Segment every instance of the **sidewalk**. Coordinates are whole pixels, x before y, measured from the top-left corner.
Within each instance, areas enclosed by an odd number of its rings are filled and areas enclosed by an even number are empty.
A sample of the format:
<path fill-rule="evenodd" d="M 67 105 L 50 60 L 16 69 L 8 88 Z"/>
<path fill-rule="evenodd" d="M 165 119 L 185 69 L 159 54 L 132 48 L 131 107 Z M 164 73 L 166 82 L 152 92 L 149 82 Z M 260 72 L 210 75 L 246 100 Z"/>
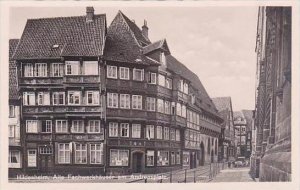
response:
<path fill-rule="evenodd" d="M 248 166 L 247 168 L 237 168 L 227 169 L 220 171 L 220 173 L 212 180 L 209 182 L 254 182 L 256 181 L 252 179 L 249 173 L 250 170 Z"/>

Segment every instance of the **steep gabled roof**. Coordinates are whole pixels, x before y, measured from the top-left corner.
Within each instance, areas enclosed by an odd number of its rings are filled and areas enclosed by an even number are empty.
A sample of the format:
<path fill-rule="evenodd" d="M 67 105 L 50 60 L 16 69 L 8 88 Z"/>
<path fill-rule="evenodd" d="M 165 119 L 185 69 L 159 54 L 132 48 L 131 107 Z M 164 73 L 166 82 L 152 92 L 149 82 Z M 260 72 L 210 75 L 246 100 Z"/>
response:
<path fill-rule="evenodd" d="M 167 52 L 167 55 L 171 54 L 170 53 L 170 51 L 166 41 L 166 39 L 163 39 L 152 43 L 148 45 L 143 48 L 143 53 L 146 54 L 147 54 L 154 51 L 154 50 L 161 49 Z"/>
<path fill-rule="evenodd" d="M 20 39 L 10 39 L 9 42 L 9 99 L 18 99 L 18 91 L 17 74 L 16 66 L 15 62 L 12 58 L 13 55 L 17 47 L 19 40 Z"/>
<path fill-rule="evenodd" d="M 135 23 L 134 23 L 120 11 L 113 20 L 108 29 L 106 40 L 105 44 L 104 57 L 107 60 L 126 63 L 131 63 L 144 64 L 148 65 L 154 63 L 152 64 L 157 64 L 146 58 L 146 57 L 142 52 L 143 48 L 142 47 L 142 43 L 149 44 L 152 42 L 146 40 L 142 34 L 141 30 L 137 27 Z"/>
<path fill-rule="evenodd" d="M 86 22 L 86 16 L 66 17 L 32 19 L 28 19 L 18 47 L 14 56 L 14 59 L 29 59 L 58 58 L 62 56 L 102 56 L 105 36 L 106 32 L 106 15 L 103 14 L 99 15 L 94 15 L 93 21 Z M 57 45 L 59 47 L 53 47 Z"/>
<path fill-rule="evenodd" d="M 254 122 L 253 117 L 253 110 L 242 110 L 242 112 L 246 120 L 247 124 L 247 129 L 248 131 L 251 130 L 253 122 Z"/>
<path fill-rule="evenodd" d="M 218 111 L 229 110 L 231 110 L 231 97 L 214 97 L 216 98 L 212 98 L 212 100 Z"/>

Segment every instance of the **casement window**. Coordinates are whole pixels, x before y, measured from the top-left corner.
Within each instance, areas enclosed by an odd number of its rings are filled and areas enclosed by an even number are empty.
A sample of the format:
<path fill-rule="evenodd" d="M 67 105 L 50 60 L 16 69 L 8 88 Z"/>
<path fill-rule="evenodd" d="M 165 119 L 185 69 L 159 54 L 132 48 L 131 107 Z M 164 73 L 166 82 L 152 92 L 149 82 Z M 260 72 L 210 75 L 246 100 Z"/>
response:
<path fill-rule="evenodd" d="M 130 95 L 128 94 L 120 94 L 120 108 L 126 109 L 130 109 Z"/>
<path fill-rule="evenodd" d="M 24 77 L 33 77 L 34 75 L 34 71 L 33 64 L 31 63 L 25 63 L 24 65 L 23 63 L 24 71 Z"/>
<path fill-rule="evenodd" d="M 129 151 L 127 150 L 115 149 L 111 149 L 110 152 L 110 166 L 128 166 L 129 160 Z"/>
<path fill-rule="evenodd" d="M 116 93 L 107 93 L 107 104 L 108 108 L 118 108 L 118 94 Z"/>
<path fill-rule="evenodd" d="M 154 139 L 154 125 L 146 125 L 146 135 L 145 135 L 148 140 L 153 139 Z"/>
<path fill-rule="evenodd" d="M 100 133 L 100 120 L 90 120 L 88 121 L 87 132 L 90 133 Z"/>
<path fill-rule="evenodd" d="M 141 124 L 132 124 L 132 138 L 141 138 Z"/>
<path fill-rule="evenodd" d="M 129 137 L 129 124 L 127 123 L 121 123 L 120 126 L 120 137 Z"/>
<path fill-rule="evenodd" d="M 169 152 L 167 151 L 157 151 L 157 166 L 164 166 L 169 165 Z"/>
<path fill-rule="evenodd" d="M 71 159 L 70 158 L 71 148 L 69 143 L 59 143 L 58 146 L 58 163 L 61 164 L 69 164 Z"/>
<path fill-rule="evenodd" d="M 38 77 L 46 77 L 47 75 L 47 64 L 45 63 L 36 63 L 35 66 L 35 76 Z"/>
<path fill-rule="evenodd" d="M 182 111 L 181 116 L 185 118 L 186 118 L 186 106 L 184 105 L 182 105 Z M 195 118 L 196 120 L 196 117 Z"/>
<path fill-rule="evenodd" d="M 132 95 L 132 109 L 137 109 L 141 110 L 142 108 L 142 96 L 140 95 Z"/>
<path fill-rule="evenodd" d="M 119 70 L 119 78 L 125 80 L 129 80 L 129 68 L 125 67 L 120 67 Z"/>
<path fill-rule="evenodd" d="M 164 113 L 164 101 L 161 99 L 157 99 L 157 112 Z"/>
<path fill-rule="evenodd" d="M 139 81 L 143 81 L 144 79 L 144 70 L 142 69 L 135 69 L 134 67 L 133 72 L 133 80 Z"/>
<path fill-rule="evenodd" d="M 20 126 L 16 125 L 9 125 L 9 138 L 14 138 L 16 140 L 20 140 Z"/>
<path fill-rule="evenodd" d="M 181 105 L 182 104 L 178 103 L 176 105 L 176 111 L 178 116 L 181 116 L 182 114 L 182 110 Z"/>
<path fill-rule="evenodd" d="M 184 87 L 183 92 L 186 94 L 188 94 L 188 88 L 189 88 L 187 83 L 184 83 Z"/>
<path fill-rule="evenodd" d="M 39 92 L 38 95 L 38 105 L 50 105 L 50 93 L 48 92 Z"/>
<path fill-rule="evenodd" d="M 84 75 L 98 75 L 98 62 L 96 61 L 83 61 Z"/>
<path fill-rule="evenodd" d="M 114 66 L 107 65 L 107 78 L 112 78 L 117 79 L 117 68 L 118 67 Z"/>
<path fill-rule="evenodd" d="M 170 140 L 175 141 L 175 129 L 170 129 Z"/>
<path fill-rule="evenodd" d="M 174 165 L 176 164 L 176 161 L 175 152 L 171 152 L 171 164 Z"/>
<path fill-rule="evenodd" d="M 177 152 L 176 155 L 176 164 L 181 164 L 181 159 L 180 152 Z"/>
<path fill-rule="evenodd" d="M 176 141 L 180 141 L 180 130 L 178 129 L 176 129 L 175 135 L 175 139 Z"/>
<path fill-rule="evenodd" d="M 56 120 L 56 133 L 67 133 L 68 131 L 68 125 L 67 120 Z"/>
<path fill-rule="evenodd" d="M 183 152 L 182 163 L 183 161 L 182 165 L 183 163 L 183 166 L 189 166 L 190 164 L 190 156 L 189 152 Z"/>
<path fill-rule="evenodd" d="M 81 92 L 79 91 L 68 91 L 68 105 L 80 105 L 81 99 Z"/>
<path fill-rule="evenodd" d="M 109 123 L 109 136 L 112 137 L 118 137 L 118 123 L 110 122 Z"/>
<path fill-rule="evenodd" d="M 71 132 L 74 133 L 84 133 L 84 121 L 82 120 L 73 120 L 72 123 Z"/>
<path fill-rule="evenodd" d="M 38 133 L 38 120 L 26 120 L 26 132 L 29 133 Z"/>
<path fill-rule="evenodd" d="M 21 168 L 21 152 L 17 150 L 11 150 L 9 151 L 8 166 L 10 168 Z"/>
<path fill-rule="evenodd" d="M 166 85 L 165 76 L 160 74 L 158 76 L 158 84 L 161 86 L 165 87 Z"/>
<path fill-rule="evenodd" d="M 164 127 L 164 140 L 169 140 L 169 128 L 168 127 Z"/>
<path fill-rule="evenodd" d="M 156 108 L 156 99 L 153 97 L 147 97 L 146 101 L 147 105 L 147 111 L 155 111 L 156 110 L 155 106 Z"/>
<path fill-rule="evenodd" d="M 47 145 L 43 146 L 40 146 L 39 149 L 39 154 L 53 154 L 53 150 L 51 146 L 45 146 Z"/>
<path fill-rule="evenodd" d="M 65 65 L 66 67 L 66 75 L 77 75 L 81 74 L 79 73 L 80 69 L 79 70 L 80 64 L 80 62 L 78 61 L 66 61 Z"/>
<path fill-rule="evenodd" d="M 90 144 L 90 163 L 93 164 L 103 164 L 103 145 L 102 143 L 100 144 Z"/>
<path fill-rule="evenodd" d="M 168 78 L 166 78 L 166 88 L 171 89 L 172 89 L 172 79 Z"/>
<path fill-rule="evenodd" d="M 176 104 L 177 103 L 173 102 L 171 104 L 171 114 L 174 115 L 176 114 Z"/>
<path fill-rule="evenodd" d="M 87 162 L 87 146 L 86 144 L 82 144 L 76 143 L 75 146 L 75 164 L 86 164 Z"/>
<path fill-rule="evenodd" d="M 44 120 L 42 121 L 41 132 L 44 133 L 51 133 L 52 131 L 52 120 Z"/>
<path fill-rule="evenodd" d="M 15 117 L 15 106 L 13 105 L 9 105 L 9 117 Z"/>
<path fill-rule="evenodd" d="M 53 105 L 64 105 L 65 103 L 65 92 L 53 92 L 53 96 L 52 94 L 53 100 Z"/>
<path fill-rule="evenodd" d="M 171 106 L 169 101 L 165 101 L 164 112 L 166 114 L 171 114 Z"/>
<path fill-rule="evenodd" d="M 163 133 L 162 126 L 157 126 L 156 133 L 157 133 L 156 136 L 157 139 L 163 139 Z"/>
<path fill-rule="evenodd" d="M 157 82 L 157 77 L 156 73 L 154 73 L 150 72 L 149 75 L 149 79 L 148 83 L 152 84 L 156 84 Z"/>
<path fill-rule="evenodd" d="M 86 92 L 87 96 L 87 105 L 99 105 L 99 91 L 88 91 Z"/>
<path fill-rule="evenodd" d="M 160 57 L 160 62 L 162 65 L 166 65 L 166 60 L 165 53 L 163 52 L 161 52 Z"/>
<path fill-rule="evenodd" d="M 35 105 L 35 92 L 23 92 L 23 105 Z"/>
<path fill-rule="evenodd" d="M 154 151 L 152 150 L 147 150 L 146 157 L 146 161 L 147 159 L 146 164 L 148 166 L 154 166 Z"/>
<path fill-rule="evenodd" d="M 52 63 L 52 76 L 55 77 L 63 77 L 64 73 L 64 64 L 62 63 Z"/>
<path fill-rule="evenodd" d="M 28 149 L 27 152 L 27 166 L 30 167 L 37 167 L 37 150 L 35 149 Z"/>
<path fill-rule="evenodd" d="M 184 84 L 183 80 L 179 80 L 178 85 L 178 87 L 179 91 L 184 92 Z"/>

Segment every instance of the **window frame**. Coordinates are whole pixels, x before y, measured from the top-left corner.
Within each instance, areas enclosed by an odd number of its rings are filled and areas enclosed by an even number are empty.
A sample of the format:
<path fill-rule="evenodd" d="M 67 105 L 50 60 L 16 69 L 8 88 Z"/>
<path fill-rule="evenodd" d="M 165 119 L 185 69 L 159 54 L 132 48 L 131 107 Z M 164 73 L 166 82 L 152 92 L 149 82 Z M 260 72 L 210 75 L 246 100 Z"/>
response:
<path fill-rule="evenodd" d="M 146 97 L 146 105 L 147 111 L 155 112 L 156 110 L 156 98 L 154 97 Z"/>
<path fill-rule="evenodd" d="M 128 67 L 119 67 L 119 78 L 123 80 L 130 80 L 130 72 Z M 123 72 L 124 76 L 122 78 L 122 74 Z"/>
<path fill-rule="evenodd" d="M 153 139 L 155 139 L 155 132 L 154 125 L 146 125 L 146 127 L 145 134 L 146 132 L 145 136 L 148 140 Z M 149 132 L 151 133 L 148 133 Z"/>
<path fill-rule="evenodd" d="M 71 133 L 83 133 L 86 131 L 84 130 L 85 128 L 84 120 L 72 120 L 71 131 Z"/>
<path fill-rule="evenodd" d="M 120 123 L 120 137 L 122 137 L 129 138 L 129 134 L 130 130 L 129 123 Z M 123 135 L 123 130 L 127 131 L 126 132 L 126 135 Z"/>
<path fill-rule="evenodd" d="M 55 106 L 65 105 L 65 92 L 53 92 L 52 95 L 52 104 Z M 60 97 L 62 95 L 63 97 L 62 101 L 63 99 L 63 104 L 60 104 L 61 97 Z M 58 102 L 58 104 L 57 104 L 55 100 L 59 101 Z M 55 96 L 58 96 L 56 99 Z"/>
<path fill-rule="evenodd" d="M 142 110 L 143 108 L 143 100 L 142 95 L 132 95 L 132 109 L 135 110 Z M 136 102 L 136 106 L 135 104 Z"/>
<path fill-rule="evenodd" d="M 136 123 L 132 124 L 131 133 L 131 137 L 133 138 L 137 138 L 137 139 L 141 138 L 141 124 L 134 124 Z M 139 130 L 136 130 L 137 129 Z M 139 135 L 136 135 L 137 134 Z"/>
<path fill-rule="evenodd" d="M 74 158 L 74 164 L 87 164 L 88 156 L 87 144 L 81 143 L 75 143 L 74 153 L 75 151 Z M 79 145 L 80 149 L 77 149 L 77 145 Z M 80 160 L 78 163 L 77 157 L 78 159 L 78 155 Z"/>
<path fill-rule="evenodd" d="M 101 121 L 99 120 L 88 120 L 88 125 L 86 126 L 87 130 L 87 133 L 92 133 L 90 134 L 97 133 L 101 133 Z M 100 129 L 98 131 L 100 132 L 96 132 L 96 128 Z M 99 124 L 100 125 L 96 125 L 97 121 Z M 93 127 L 94 131 L 91 130 Z M 92 126 L 91 123 L 94 123 Z"/>
<path fill-rule="evenodd" d="M 65 61 L 65 75 L 73 76 L 80 75 L 80 61 Z M 73 67 L 77 67 L 77 73 L 73 73 L 75 72 L 73 68 Z M 70 66 L 71 71 L 70 75 L 68 71 L 68 66 Z"/>
<path fill-rule="evenodd" d="M 39 125 L 38 120 L 26 120 L 26 133 L 33 133 L 37 134 L 39 132 L 38 125 L 38 123 Z M 28 122 L 29 123 L 36 123 L 36 125 L 35 126 L 33 125 L 34 126 L 29 126 Z M 35 127 L 35 128 L 35 130 L 32 130 L 32 128 L 29 132 L 29 127 Z"/>
<path fill-rule="evenodd" d="M 148 83 L 151 84 L 152 84 L 156 85 L 157 83 L 157 73 L 149 72 L 149 79 Z"/>
<path fill-rule="evenodd" d="M 99 75 L 99 65 L 98 61 L 83 61 L 82 65 L 83 67 L 84 72 L 83 75 L 90 76 L 95 76 Z M 93 72 L 92 73 L 88 73 L 87 75 L 86 71 L 87 73 L 86 67 L 89 66 L 94 65 L 92 64 L 96 65 L 96 68 L 92 69 Z M 90 70 L 89 72 L 91 72 Z"/>
<path fill-rule="evenodd" d="M 16 116 L 15 111 L 15 106 L 13 105 L 9 105 L 9 116 L 10 118 L 14 118 Z"/>
<path fill-rule="evenodd" d="M 58 143 L 57 146 L 57 163 L 60 164 L 71 164 L 71 147 L 70 143 Z M 63 163 L 60 159 L 60 152 L 63 152 Z M 63 145 L 63 149 L 60 149 L 60 145 Z M 66 145 L 68 145 L 68 149 L 66 149 Z M 65 155 L 69 154 L 69 156 L 68 157 Z M 65 159 L 68 158 L 69 158 L 69 160 Z"/>
<path fill-rule="evenodd" d="M 134 68 L 133 71 L 133 80 L 136 81 L 144 81 L 144 69 L 138 69 Z M 141 73 L 141 79 L 138 79 L 137 77 L 137 73 L 135 73 L 140 71 Z"/>
<path fill-rule="evenodd" d="M 117 122 L 109 122 L 109 137 L 118 137 L 119 135 L 119 126 Z M 113 132 L 112 130 L 113 128 Z"/>
<path fill-rule="evenodd" d="M 123 109 L 130 109 L 131 105 L 130 94 L 119 94 L 120 96 L 120 108 Z"/>
<path fill-rule="evenodd" d="M 130 166 L 129 165 L 129 150 L 125 149 L 110 149 L 109 162 L 109 166 L 118 167 Z M 117 151 L 117 160 L 115 161 L 121 161 L 122 164 L 120 165 L 112 165 L 112 151 Z M 121 158 L 120 152 L 122 152 L 120 151 L 125 152 L 127 153 L 127 164 L 123 164 L 123 160 Z M 125 158 L 125 162 L 126 161 L 126 157 L 122 157 L 123 158 Z"/>
<path fill-rule="evenodd" d="M 89 105 L 100 105 L 100 93 L 99 91 L 95 91 L 89 90 L 90 91 L 86 91 L 86 104 Z M 89 95 L 92 95 L 92 99 L 91 97 L 92 102 L 90 104 L 89 99 Z M 94 97 L 95 96 L 97 97 Z"/>
<path fill-rule="evenodd" d="M 37 150 L 35 149 L 27 149 L 27 167 L 30 168 L 36 168 L 37 166 Z M 29 154 L 30 156 L 29 152 L 31 151 L 35 152 L 34 156 L 35 154 L 35 161 L 34 165 L 29 165 Z"/>
<path fill-rule="evenodd" d="M 68 91 L 68 105 L 81 105 L 82 92 L 80 91 Z M 73 98 L 73 102 L 71 102 L 71 98 L 70 96 L 72 93 L 74 97 Z M 76 98 L 78 95 L 78 103 L 74 103 L 76 102 Z"/>
<path fill-rule="evenodd" d="M 119 106 L 118 107 L 119 103 L 119 98 L 118 93 L 107 93 L 107 107 L 110 108 L 118 108 Z M 111 100 L 111 106 L 110 103 L 110 98 Z"/>
<path fill-rule="evenodd" d="M 112 79 L 117 79 L 118 75 L 117 66 L 107 65 L 106 72 L 107 70 L 107 78 Z M 112 72 L 111 74 L 109 69 L 113 69 L 111 70 Z"/>
<path fill-rule="evenodd" d="M 68 125 L 68 120 L 55 120 L 55 133 L 68 133 L 69 132 Z M 65 121 L 66 125 L 65 126 L 66 131 L 60 130 L 58 130 L 58 123 L 62 123 L 61 124 L 60 128 L 63 129 L 64 126 L 62 125 Z"/>
<path fill-rule="evenodd" d="M 35 77 L 47 77 L 48 75 L 48 71 L 47 64 L 45 63 L 35 63 Z M 43 73 L 43 75 L 39 75 L 42 73 Z M 40 68 L 41 66 L 42 68 L 42 69 Z M 40 72 L 41 71 L 43 72 Z"/>
<path fill-rule="evenodd" d="M 58 77 L 63 77 L 64 75 L 64 70 L 65 68 L 64 63 L 52 63 L 51 66 L 51 77 Z M 57 71 L 57 76 L 56 75 L 56 69 L 57 69 L 58 73 Z M 56 67 L 58 68 L 54 68 Z"/>
<path fill-rule="evenodd" d="M 154 166 L 155 158 L 155 151 L 153 150 L 147 150 L 146 153 L 146 166 L 149 167 Z M 148 159 L 149 157 L 153 159 L 150 160 L 151 162 L 151 163 L 150 165 L 148 161 L 149 161 Z M 151 152 L 151 154 L 148 153 Z"/>
<path fill-rule="evenodd" d="M 91 143 L 90 146 L 89 150 L 90 156 L 89 155 L 90 159 L 90 164 L 96 165 L 97 164 L 103 164 L 103 159 L 104 161 L 103 154 L 104 156 L 103 149 L 103 143 Z M 97 158 L 97 152 L 100 152 L 100 163 L 96 162 Z M 96 163 L 92 162 L 92 152 L 96 152 L 94 153 L 95 155 L 95 162 Z M 97 146 L 98 144 L 100 147 L 100 148 L 98 151 Z M 95 146 L 94 150 L 93 148 L 92 150 L 92 146 Z"/>

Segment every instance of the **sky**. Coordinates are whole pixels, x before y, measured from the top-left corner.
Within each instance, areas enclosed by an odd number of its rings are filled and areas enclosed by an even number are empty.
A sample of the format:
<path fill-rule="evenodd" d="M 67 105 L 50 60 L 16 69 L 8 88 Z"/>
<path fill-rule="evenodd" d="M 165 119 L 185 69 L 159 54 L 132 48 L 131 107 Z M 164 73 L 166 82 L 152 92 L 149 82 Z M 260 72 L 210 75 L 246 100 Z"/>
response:
<path fill-rule="evenodd" d="M 184 64 L 192 71 L 197 74 L 211 98 L 216 97 L 229 96 L 232 98 L 233 110 L 236 111 L 244 109 L 254 109 L 255 105 L 255 86 L 256 56 L 255 52 L 256 34 L 257 15 L 258 7 L 253 6 L 233 7 L 137 7 L 106 7 L 94 6 L 95 14 L 106 14 L 108 26 L 116 15 L 119 9 L 140 27 L 143 25 L 144 18 L 146 20 L 149 28 L 149 37 L 152 42 L 165 38 L 167 41 L 171 54 Z M 26 20 L 30 18 L 36 18 L 85 15 L 85 7 L 15 7 L 10 9 L 10 38 L 20 38 L 26 23 Z"/>

